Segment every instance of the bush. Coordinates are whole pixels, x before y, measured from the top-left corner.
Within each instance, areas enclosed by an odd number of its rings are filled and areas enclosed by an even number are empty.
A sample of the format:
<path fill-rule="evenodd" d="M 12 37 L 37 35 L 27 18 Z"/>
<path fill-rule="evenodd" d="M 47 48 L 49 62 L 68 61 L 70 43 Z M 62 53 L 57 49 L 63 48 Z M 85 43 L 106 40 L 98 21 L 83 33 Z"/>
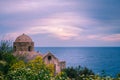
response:
<path fill-rule="evenodd" d="M 62 73 L 57 74 L 55 78 L 55 80 L 71 80 L 66 76 L 68 75 L 64 72 L 60 72 Z"/>
<path fill-rule="evenodd" d="M 6 77 L 8 77 L 5 79 L 10 80 L 68 80 L 66 73 L 63 72 L 56 76 L 53 76 L 53 72 L 55 72 L 51 70 L 55 70 L 51 68 L 54 68 L 50 66 L 52 65 L 47 66 L 49 65 L 44 64 L 44 62 L 43 62 L 41 57 L 36 57 L 35 59 L 30 61 L 31 62 L 25 63 L 24 61 L 20 61 L 12 65 L 9 71 L 9 72 Z"/>
<path fill-rule="evenodd" d="M 20 61 L 16 63 L 12 66 L 11 67 L 11 68 L 7 76 L 7 79 L 10 80 L 40 80 L 38 79 L 43 80 L 50 80 L 51 77 L 49 69 L 47 67 L 43 62 L 41 57 L 36 57 L 35 59 L 27 63 L 25 63 L 22 61 Z"/>
<path fill-rule="evenodd" d="M 69 67 L 63 70 L 63 72 L 65 72 L 66 73 L 68 77 L 72 79 L 72 78 L 76 80 L 78 80 L 82 78 L 80 77 L 84 75 L 84 77 L 87 76 L 94 75 L 93 71 L 88 69 L 89 68 L 79 66 L 74 68 L 73 67 Z"/>

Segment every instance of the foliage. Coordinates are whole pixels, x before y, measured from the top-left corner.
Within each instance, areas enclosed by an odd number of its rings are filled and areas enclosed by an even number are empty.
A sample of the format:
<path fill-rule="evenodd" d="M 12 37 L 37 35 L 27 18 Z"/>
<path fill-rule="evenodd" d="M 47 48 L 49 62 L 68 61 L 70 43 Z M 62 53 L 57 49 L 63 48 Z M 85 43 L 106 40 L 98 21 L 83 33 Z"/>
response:
<path fill-rule="evenodd" d="M 74 68 L 73 67 L 69 67 L 63 70 L 67 75 L 69 78 L 73 78 L 77 80 L 79 80 L 79 79 L 83 74 L 85 76 L 94 75 L 94 74 L 91 69 L 90 71 L 88 68 L 79 66 Z"/>
<path fill-rule="evenodd" d="M 1 59 L 0 64 L 0 71 L 2 75 L 5 71 L 5 70 L 7 63 L 6 61 L 2 61 Z"/>
<path fill-rule="evenodd" d="M 41 57 L 39 56 L 37 57 L 33 60 L 29 61 L 27 67 L 30 68 L 36 72 L 37 70 L 37 72 L 41 69 L 47 68 L 46 67 Z"/>
<path fill-rule="evenodd" d="M 33 60 L 29 61 L 31 62 L 26 63 L 22 61 L 20 61 L 16 63 L 12 66 L 11 67 L 9 72 L 7 76 L 7 80 L 68 80 L 67 77 L 67 75 L 63 72 L 56 76 L 53 76 L 53 72 L 55 71 L 51 71 L 55 69 L 53 69 L 53 65 L 52 64 L 48 65 L 44 64 L 44 63 L 41 57 L 37 56 L 39 57 L 37 57 Z"/>
<path fill-rule="evenodd" d="M 55 73 L 54 64 L 49 64 L 47 65 L 46 65 L 49 70 L 51 74 L 49 75 L 54 76 Z"/>
<path fill-rule="evenodd" d="M 120 79 L 120 73 L 116 75 L 118 76 L 116 77 L 119 77 Z"/>
<path fill-rule="evenodd" d="M 41 57 L 39 56 L 37 57 L 33 60 L 29 62 L 28 61 L 27 68 L 29 68 L 31 71 L 32 69 L 32 71 L 35 75 L 37 79 L 44 80 L 49 80 L 51 76 L 50 73 L 49 69 L 48 68 L 44 63 Z"/>
<path fill-rule="evenodd" d="M 12 53 L 13 49 L 12 48 L 12 41 L 8 40 L 1 40 L 0 43 L 0 59 L 2 59 L 2 56 L 6 53 Z"/>
<path fill-rule="evenodd" d="M 9 72 L 7 76 L 8 80 L 12 80 L 10 79 L 15 80 L 40 80 L 38 79 L 43 80 L 50 80 L 51 77 L 49 69 L 47 67 L 43 62 L 41 57 L 35 57 L 37 58 L 25 64 L 23 61 L 20 61 L 16 63 L 12 66 L 10 71 Z"/>
<path fill-rule="evenodd" d="M 18 60 L 12 55 L 13 49 L 12 48 L 12 44 L 11 43 L 13 42 L 5 40 L 1 40 L 0 43 L 0 70 L 3 74 L 7 74 L 8 71 L 11 65 L 12 65 Z"/>
<path fill-rule="evenodd" d="M 107 76 L 105 73 L 105 71 L 102 71 L 102 75 L 95 75 L 92 71 L 85 67 L 81 67 L 79 66 L 75 68 L 71 67 L 69 67 L 63 70 L 65 73 L 66 71 L 67 76 L 72 80 L 120 80 L 120 74 L 118 74 L 118 76 L 114 78 L 110 76 Z"/>
<path fill-rule="evenodd" d="M 64 72 L 60 72 L 62 73 L 57 74 L 55 78 L 55 80 L 71 80 L 66 76 L 68 75 Z"/>
<path fill-rule="evenodd" d="M 85 75 L 80 76 L 79 79 L 76 80 L 114 80 L 113 78 L 110 77 L 101 77 L 99 75 L 89 75 L 89 76 L 85 76 Z M 117 79 L 117 80 L 119 80 Z M 116 79 L 115 80 L 116 80 Z"/>
<path fill-rule="evenodd" d="M 18 61 L 18 62 L 12 65 L 10 69 L 11 70 L 16 70 L 21 68 L 25 68 L 26 66 L 24 62 L 22 61 Z"/>
<path fill-rule="evenodd" d="M 3 76 L 2 72 L 0 72 L 0 80 L 4 80 L 4 74 Z"/>

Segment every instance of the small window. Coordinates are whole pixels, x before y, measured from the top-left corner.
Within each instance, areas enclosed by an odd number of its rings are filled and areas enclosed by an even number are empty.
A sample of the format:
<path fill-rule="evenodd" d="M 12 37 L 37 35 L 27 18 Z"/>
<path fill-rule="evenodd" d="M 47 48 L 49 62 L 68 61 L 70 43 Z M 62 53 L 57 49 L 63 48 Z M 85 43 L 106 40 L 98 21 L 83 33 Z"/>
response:
<path fill-rule="evenodd" d="M 48 56 L 48 60 L 50 61 L 52 59 L 51 56 Z"/>
<path fill-rule="evenodd" d="M 16 51 L 16 46 L 14 46 L 14 51 Z"/>
<path fill-rule="evenodd" d="M 28 51 L 31 51 L 31 46 L 29 46 L 28 49 Z"/>

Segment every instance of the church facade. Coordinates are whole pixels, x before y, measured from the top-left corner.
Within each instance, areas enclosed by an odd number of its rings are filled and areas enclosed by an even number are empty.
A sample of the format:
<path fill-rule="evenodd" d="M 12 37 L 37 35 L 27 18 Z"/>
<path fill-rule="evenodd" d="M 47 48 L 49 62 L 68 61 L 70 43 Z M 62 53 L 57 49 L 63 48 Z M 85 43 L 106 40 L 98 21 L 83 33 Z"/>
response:
<path fill-rule="evenodd" d="M 64 61 L 59 61 L 59 59 L 50 52 L 49 52 L 45 54 L 39 53 L 41 52 L 36 52 L 34 49 L 34 43 L 31 38 L 27 35 L 25 34 L 21 34 L 23 35 L 18 36 L 14 42 L 13 44 L 14 54 L 15 56 L 19 55 L 23 55 L 26 56 L 25 59 L 26 57 L 26 61 L 28 61 L 33 59 L 37 57 L 37 56 L 41 56 L 45 64 L 54 64 L 55 73 L 58 74 L 56 73 L 62 72 L 60 71 L 66 67 L 66 62 Z"/>

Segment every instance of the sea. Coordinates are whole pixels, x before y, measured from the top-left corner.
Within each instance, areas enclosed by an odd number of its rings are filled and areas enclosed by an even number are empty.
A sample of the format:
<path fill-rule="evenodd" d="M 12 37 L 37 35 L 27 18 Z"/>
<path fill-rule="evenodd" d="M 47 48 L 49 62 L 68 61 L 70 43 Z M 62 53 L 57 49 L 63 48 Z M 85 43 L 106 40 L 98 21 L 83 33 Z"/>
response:
<path fill-rule="evenodd" d="M 80 65 L 80 66 L 89 68 L 90 69 L 95 73 L 99 75 L 103 74 L 103 70 L 105 75 L 115 77 L 119 72 L 120 74 L 120 47 L 36 47 L 35 50 L 40 52 L 44 54 L 48 53 L 49 52 L 50 52 L 55 55 L 58 59 L 62 61 L 66 61 L 66 67 L 75 67 Z"/>

